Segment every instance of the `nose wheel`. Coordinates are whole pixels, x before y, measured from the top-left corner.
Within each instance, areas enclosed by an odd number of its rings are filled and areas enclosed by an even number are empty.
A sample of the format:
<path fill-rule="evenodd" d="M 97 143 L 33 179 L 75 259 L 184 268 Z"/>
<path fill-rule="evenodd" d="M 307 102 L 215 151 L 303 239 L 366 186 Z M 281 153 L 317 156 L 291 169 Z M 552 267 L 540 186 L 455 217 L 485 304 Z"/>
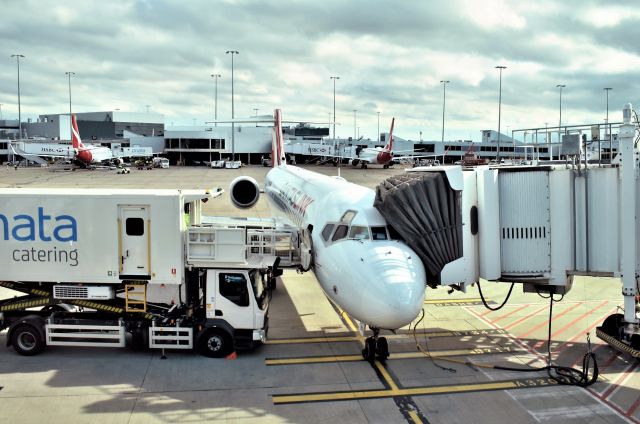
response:
<path fill-rule="evenodd" d="M 381 362 L 384 363 L 387 359 L 389 357 L 389 353 L 387 339 L 384 337 L 379 337 L 379 329 L 373 329 L 374 334 L 366 339 L 364 347 L 362 350 L 362 355 L 364 359 L 373 364 L 376 358 Z"/>

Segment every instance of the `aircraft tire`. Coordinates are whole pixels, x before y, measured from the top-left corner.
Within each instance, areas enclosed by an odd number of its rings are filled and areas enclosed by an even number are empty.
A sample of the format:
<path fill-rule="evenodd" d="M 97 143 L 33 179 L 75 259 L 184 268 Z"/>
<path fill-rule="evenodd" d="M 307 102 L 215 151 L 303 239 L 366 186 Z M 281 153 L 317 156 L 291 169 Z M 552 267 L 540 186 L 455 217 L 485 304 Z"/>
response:
<path fill-rule="evenodd" d="M 371 363 L 373 363 L 375 359 L 375 352 L 376 354 L 375 345 L 375 340 L 371 337 L 370 337 L 365 340 L 365 345 L 363 349 L 362 350 L 362 355 L 365 360 Z"/>
<path fill-rule="evenodd" d="M 387 339 L 385 337 L 381 337 L 377 339 L 376 350 L 376 355 L 379 361 L 383 363 L 386 361 L 389 356 L 389 352 Z"/>

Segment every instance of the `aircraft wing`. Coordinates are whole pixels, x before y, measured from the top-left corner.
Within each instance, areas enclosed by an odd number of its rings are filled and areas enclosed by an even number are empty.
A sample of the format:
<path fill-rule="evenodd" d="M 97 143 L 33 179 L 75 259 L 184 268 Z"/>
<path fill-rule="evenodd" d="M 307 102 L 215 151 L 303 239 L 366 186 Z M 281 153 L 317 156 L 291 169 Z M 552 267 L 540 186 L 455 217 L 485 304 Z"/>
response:
<path fill-rule="evenodd" d="M 20 156 L 32 156 L 56 158 L 74 158 L 74 151 L 71 145 L 62 144 L 40 143 L 10 142 L 10 147 L 13 153 Z"/>
<path fill-rule="evenodd" d="M 393 159 L 396 160 L 416 159 L 429 158 L 436 158 L 444 156 L 440 154 L 430 154 L 428 155 L 415 155 L 395 156 L 394 154 Z"/>

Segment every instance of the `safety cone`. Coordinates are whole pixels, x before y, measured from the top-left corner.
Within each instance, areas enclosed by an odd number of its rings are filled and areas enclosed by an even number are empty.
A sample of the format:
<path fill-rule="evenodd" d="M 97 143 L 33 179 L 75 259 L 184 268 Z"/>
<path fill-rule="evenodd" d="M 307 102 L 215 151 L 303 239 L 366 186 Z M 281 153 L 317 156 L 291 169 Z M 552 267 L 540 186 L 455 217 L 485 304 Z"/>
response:
<path fill-rule="evenodd" d="M 232 353 L 225 357 L 227 358 L 224 359 L 233 360 L 237 359 L 237 355 L 236 351 L 233 351 Z"/>

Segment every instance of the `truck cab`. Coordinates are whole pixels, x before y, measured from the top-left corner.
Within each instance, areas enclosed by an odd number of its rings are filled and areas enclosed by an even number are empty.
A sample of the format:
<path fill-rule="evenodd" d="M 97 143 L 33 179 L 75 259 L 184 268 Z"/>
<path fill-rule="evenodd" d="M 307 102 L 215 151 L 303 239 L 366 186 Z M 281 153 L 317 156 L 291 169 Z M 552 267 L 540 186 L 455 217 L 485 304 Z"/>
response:
<path fill-rule="evenodd" d="M 196 347 L 200 353 L 212 357 L 221 357 L 225 356 L 235 349 L 251 349 L 265 341 L 268 328 L 268 311 L 271 294 L 270 288 L 272 276 L 260 269 L 207 269 L 204 278 L 204 299 L 206 322 L 203 330 L 196 338 Z"/>

